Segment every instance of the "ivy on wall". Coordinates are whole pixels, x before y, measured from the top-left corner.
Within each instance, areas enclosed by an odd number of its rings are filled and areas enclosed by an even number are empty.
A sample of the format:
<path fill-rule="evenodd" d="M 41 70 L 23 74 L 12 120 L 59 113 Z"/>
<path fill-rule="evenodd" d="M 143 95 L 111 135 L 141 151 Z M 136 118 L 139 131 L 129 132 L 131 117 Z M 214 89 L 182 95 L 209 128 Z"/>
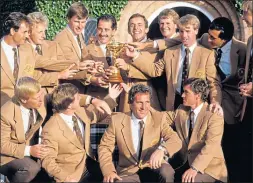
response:
<path fill-rule="evenodd" d="M 44 12 L 47 16 L 49 20 L 49 26 L 47 32 L 47 39 L 51 39 L 64 27 L 65 27 L 67 22 L 66 17 L 66 13 L 68 8 L 72 3 L 77 1 L 71 0 L 67 0 L 63 1 L 59 0 L 55 1 L 49 0 L 36 0 L 36 6 L 38 10 L 39 11 Z M 125 6 L 127 4 L 128 0 L 118 0 L 120 1 L 114 0 L 109 1 L 101 0 L 90 1 L 88 0 L 84 0 L 80 1 L 83 2 L 85 6 L 89 11 L 89 16 L 92 17 L 96 18 L 100 16 L 105 13 L 114 15 L 117 19 L 118 20 L 119 20 L 121 11 Z"/>

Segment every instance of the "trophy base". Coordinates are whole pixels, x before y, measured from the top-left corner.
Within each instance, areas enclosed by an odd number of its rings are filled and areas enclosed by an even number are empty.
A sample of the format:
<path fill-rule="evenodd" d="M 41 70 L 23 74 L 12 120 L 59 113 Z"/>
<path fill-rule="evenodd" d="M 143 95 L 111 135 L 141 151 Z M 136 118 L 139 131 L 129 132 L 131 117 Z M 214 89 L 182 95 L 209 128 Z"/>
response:
<path fill-rule="evenodd" d="M 109 82 L 112 83 L 122 83 L 123 81 L 122 76 L 121 78 L 120 70 L 119 69 L 115 67 L 112 75 L 110 76 L 109 77 Z"/>

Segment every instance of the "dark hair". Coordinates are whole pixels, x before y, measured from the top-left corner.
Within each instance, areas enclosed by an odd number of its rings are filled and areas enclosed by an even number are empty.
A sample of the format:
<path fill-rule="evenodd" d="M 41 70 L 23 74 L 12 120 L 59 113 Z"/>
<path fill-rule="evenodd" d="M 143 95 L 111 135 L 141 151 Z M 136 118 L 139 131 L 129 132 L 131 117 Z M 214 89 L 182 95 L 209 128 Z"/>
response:
<path fill-rule="evenodd" d="M 65 83 L 57 86 L 54 90 L 51 95 L 51 100 L 53 108 L 56 112 L 61 112 L 67 109 L 70 104 L 74 101 L 74 95 L 78 93 L 79 92 L 77 87 L 70 83 Z"/>
<path fill-rule="evenodd" d="M 129 18 L 128 23 L 128 31 L 131 32 L 129 31 L 130 25 L 130 20 L 137 17 L 143 18 L 143 19 L 145 23 L 145 28 L 148 28 L 148 21 L 144 15 L 137 13 L 135 14 L 134 14 Z"/>
<path fill-rule="evenodd" d="M 231 20 L 225 17 L 219 17 L 215 19 L 211 22 L 209 29 L 211 30 L 215 30 L 220 31 L 219 38 L 220 38 L 227 41 L 231 40 L 234 34 L 234 26 Z"/>
<path fill-rule="evenodd" d="M 114 16 L 112 15 L 107 14 L 100 16 L 97 20 L 97 27 L 98 25 L 100 20 L 105 21 L 110 21 L 112 24 L 111 28 L 113 29 L 111 30 L 117 30 L 117 22 Z"/>
<path fill-rule="evenodd" d="M 128 103 L 131 104 L 134 102 L 135 96 L 138 93 L 145 93 L 150 95 L 150 101 L 152 98 L 152 91 L 150 87 L 142 84 L 137 84 L 133 86 L 132 86 L 129 92 L 128 99 Z"/>
<path fill-rule="evenodd" d="M 30 24 L 30 21 L 28 17 L 24 14 L 20 12 L 13 12 L 11 13 L 10 13 L 8 17 L 4 20 L 3 27 L 3 35 L 6 35 L 10 33 L 11 28 L 12 28 L 17 32 L 20 27 L 20 24 L 23 22 Z"/>
<path fill-rule="evenodd" d="M 79 19 L 83 19 L 87 17 L 88 15 L 88 11 L 86 7 L 85 7 L 83 3 L 79 2 L 76 2 L 72 4 L 68 9 L 66 17 L 69 19 L 70 19 L 74 16 L 76 15 Z"/>
<path fill-rule="evenodd" d="M 184 83 L 184 86 L 189 85 L 190 85 L 191 90 L 196 94 L 201 94 L 201 100 L 203 101 L 207 101 L 209 93 L 209 86 L 206 80 L 199 78 L 191 78 L 187 79 Z"/>

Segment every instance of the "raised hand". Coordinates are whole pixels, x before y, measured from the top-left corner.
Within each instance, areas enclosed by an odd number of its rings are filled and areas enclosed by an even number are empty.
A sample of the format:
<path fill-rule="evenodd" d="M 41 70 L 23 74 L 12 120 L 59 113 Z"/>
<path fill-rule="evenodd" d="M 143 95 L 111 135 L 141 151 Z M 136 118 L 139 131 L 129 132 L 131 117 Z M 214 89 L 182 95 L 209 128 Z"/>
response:
<path fill-rule="evenodd" d="M 122 88 L 120 84 L 115 84 L 112 86 L 110 82 L 109 84 L 109 96 L 114 99 L 116 99 L 120 94 L 123 90 L 123 86 Z"/>
<path fill-rule="evenodd" d="M 75 74 L 79 71 L 77 70 L 71 70 L 71 68 L 72 68 L 76 65 L 74 64 L 71 65 L 66 69 L 60 72 L 59 71 L 58 78 L 59 79 L 70 79 L 75 75 L 77 75 Z"/>
<path fill-rule="evenodd" d="M 87 70 L 95 67 L 95 61 L 93 60 L 85 60 L 79 63 L 79 70 Z"/>

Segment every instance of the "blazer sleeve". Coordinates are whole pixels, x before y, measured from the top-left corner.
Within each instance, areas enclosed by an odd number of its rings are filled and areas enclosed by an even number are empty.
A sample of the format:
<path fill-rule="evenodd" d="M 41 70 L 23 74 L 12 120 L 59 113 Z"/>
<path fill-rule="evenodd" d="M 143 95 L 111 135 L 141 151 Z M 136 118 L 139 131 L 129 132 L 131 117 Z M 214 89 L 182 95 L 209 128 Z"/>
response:
<path fill-rule="evenodd" d="M 175 112 L 168 112 L 164 114 L 161 126 L 161 135 L 164 141 L 164 143 L 162 144 L 166 149 L 169 156 L 170 157 L 171 157 L 177 152 L 181 149 L 182 145 L 182 142 L 176 132 L 174 131 L 173 130 L 170 125 L 174 115 L 173 113 Z M 168 117 L 169 116 L 171 117 Z"/>
<path fill-rule="evenodd" d="M 34 79 L 36 79 L 41 85 L 42 86 L 57 86 L 59 82 L 58 81 L 58 76 L 59 72 L 51 72 L 39 70 L 35 69 L 34 72 L 34 77 L 33 75 Z"/>
<path fill-rule="evenodd" d="M 10 123 L 6 120 L 5 120 L 3 116 L 1 114 L 1 150 L 0 150 L 2 155 L 4 155 L 14 157 L 20 159 L 24 158 L 25 146 L 25 142 L 21 143 L 13 143 L 10 138 L 11 130 L 12 128 Z"/>
<path fill-rule="evenodd" d="M 159 39 L 155 41 L 157 42 L 159 51 L 164 50 L 168 48 L 173 47 L 182 43 L 180 39 L 178 38 L 174 38 L 170 39 Z"/>
<path fill-rule="evenodd" d="M 130 64 L 130 68 L 128 72 L 128 78 L 131 78 L 144 80 L 148 80 L 151 78 L 145 74 L 135 67 L 131 65 Z"/>
<path fill-rule="evenodd" d="M 42 161 L 42 167 L 51 175 L 49 176 L 53 176 L 56 181 L 59 182 L 64 182 L 69 174 L 61 168 L 59 166 L 56 160 L 58 153 L 58 143 L 54 136 L 52 136 L 53 131 L 46 129 L 48 128 L 44 128 L 42 131 L 42 140 L 43 138 L 42 144 L 44 144 L 49 151 L 48 155 L 41 159 Z"/>
<path fill-rule="evenodd" d="M 117 173 L 112 159 L 112 154 L 115 148 L 116 136 L 115 120 L 116 120 L 113 115 L 112 119 L 113 119 L 109 126 L 106 130 L 100 142 L 100 144 L 98 147 L 98 154 L 100 165 L 100 166 L 103 176 L 106 176 L 113 172 Z"/>
<path fill-rule="evenodd" d="M 224 126 L 224 121 L 222 117 L 217 115 L 218 114 L 212 114 L 212 115 L 209 120 L 207 129 L 207 133 L 204 145 L 197 156 L 192 163 L 191 167 L 192 166 L 202 173 L 204 173 L 204 171 L 209 164 L 213 158 L 216 150 L 217 149 L 221 148 L 221 142 L 223 134 Z"/>
<path fill-rule="evenodd" d="M 206 75 L 208 82 L 209 80 L 210 92 L 210 99 L 211 103 L 214 102 L 214 101 L 219 103 L 220 105 L 221 103 L 222 94 L 221 91 L 221 84 L 220 79 L 217 72 L 215 65 L 215 60 L 214 51 L 212 51 L 208 57 L 207 59 L 208 59 L 206 63 Z"/>

